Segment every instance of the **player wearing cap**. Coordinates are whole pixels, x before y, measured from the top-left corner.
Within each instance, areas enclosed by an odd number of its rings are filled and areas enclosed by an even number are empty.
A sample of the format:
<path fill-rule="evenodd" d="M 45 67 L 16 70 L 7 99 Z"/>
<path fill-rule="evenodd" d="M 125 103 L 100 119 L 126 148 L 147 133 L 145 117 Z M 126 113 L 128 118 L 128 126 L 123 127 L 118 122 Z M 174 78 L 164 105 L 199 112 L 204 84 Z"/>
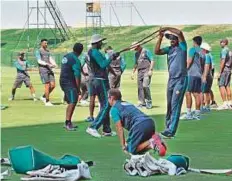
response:
<path fill-rule="evenodd" d="M 100 104 L 100 111 L 97 116 L 91 124 L 87 129 L 86 132 L 92 136 L 100 138 L 101 136 L 98 131 L 102 124 L 103 126 L 103 135 L 106 136 L 112 136 L 116 134 L 111 130 L 110 126 L 110 122 L 109 113 L 110 107 L 108 101 L 108 97 L 107 93 L 109 89 L 108 71 L 107 70 L 112 60 L 116 58 L 120 55 L 117 53 L 115 53 L 110 56 L 106 57 L 100 52 L 101 47 L 102 49 L 103 41 L 107 38 L 102 38 L 99 34 L 95 34 L 91 37 L 91 41 L 92 47 L 88 52 L 88 54 L 90 61 L 91 73 L 93 74 L 91 79 L 89 81 L 89 95 L 93 97 L 96 96 L 98 97 Z"/>
<path fill-rule="evenodd" d="M 188 80 L 187 77 L 187 45 L 183 33 L 179 30 L 175 28 L 168 27 L 160 28 L 160 34 L 159 38 L 155 47 L 155 53 L 158 55 L 162 55 L 167 54 L 168 70 L 169 74 L 169 78 L 167 88 L 167 104 L 166 125 L 166 129 L 161 133 L 164 137 L 169 138 L 173 138 L 177 130 L 179 119 L 180 114 L 184 96 L 186 89 Z M 163 39 L 164 33 L 169 30 L 172 34 L 165 34 L 165 37 L 170 40 L 171 46 L 166 47 L 161 49 L 160 46 Z"/>
<path fill-rule="evenodd" d="M 232 61 L 229 55 L 228 40 L 226 39 L 224 39 L 220 41 L 221 48 L 222 48 L 220 56 L 221 60 L 220 61 L 220 69 L 218 79 L 218 83 L 221 96 L 221 97 L 223 101 L 223 105 L 219 106 L 218 109 L 219 110 L 227 109 L 232 107 L 231 92 L 230 87 L 231 75 L 232 65 Z"/>
<path fill-rule="evenodd" d="M 8 100 L 12 101 L 13 99 L 14 101 L 16 90 L 17 88 L 21 88 L 22 84 L 24 83 L 26 87 L 28 87 L 29 88 L 34 101 L 37 101 L 35 93 L 35 90 L 31 83 L 29 74 L 28 73 L 28 68 L 29 64 L 27 60 L 24 59 L 25 52 L 21 52 L 19 53 L 18 54 L 18 59 L 14 62 L 14 66 L 15 66 L 17 71 L 17 75 L 12 89 L 12 94 L 10 98 Z"/>
<path fill-rule="evenodd" d="M 202 97 L 203 95 L 202 104 L 204 112 L 209 112 L 210 110 L 210 93 L 213 81 L 212 72 L 212 60 L 210 54 L 211 48 L 208 43 L 205 43 L 205 42 L 201 44 L 202 51 L 201 52 L 202 71 L 203 72 L 202 77 Z"/>

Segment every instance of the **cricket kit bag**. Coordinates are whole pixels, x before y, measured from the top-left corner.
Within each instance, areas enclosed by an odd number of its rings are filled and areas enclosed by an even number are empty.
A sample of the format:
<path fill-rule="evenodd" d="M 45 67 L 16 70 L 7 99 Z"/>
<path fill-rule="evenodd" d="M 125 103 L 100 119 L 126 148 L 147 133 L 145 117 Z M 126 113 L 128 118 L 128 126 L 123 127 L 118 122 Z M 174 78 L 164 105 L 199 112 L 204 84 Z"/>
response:
<path fill-rule="evenodd" d="M 174 175 L 178 175 L 185 174 L 187 169 L 186 165 L 189 165 L 189 163 L 185 163 L 186 160 L 182 159 L 182 155 L 178 155 L 174 156 L 171 155 L 169 159 L 161 159 L 157 160 L 153 157 L 147 152 L 146 154 L 142 155 L 131 155 L 131 158 L 126 160 L 126 161 L 123 167 L 127 174 L 133 176 L 138 175 L 143 177 L 147 177 L 152 175 L 163 174 Z M 172 160 L 176 161 L 177 165 Z M 184 162 L 184 163 L 181 162 L 185 161 Z"/>
<path fill-rule="evenodd" d="M 59 165 L 65 167 L 70 167 L 75 166 L 81 162 L 80 158 L 75 156 L 69 155 L 64 155 L 61 159 L 57 159 L 42 152 L 36 149 L 35 149 L 31 146 L 23 146 L 19 147 L 13 148 L 9 150 L 9 156 L 12 167 L 16 173 L 19 173 L 24 174 L 28 171 L 41 169 L 45 167 L 50 164 L 53 165 Z"/>

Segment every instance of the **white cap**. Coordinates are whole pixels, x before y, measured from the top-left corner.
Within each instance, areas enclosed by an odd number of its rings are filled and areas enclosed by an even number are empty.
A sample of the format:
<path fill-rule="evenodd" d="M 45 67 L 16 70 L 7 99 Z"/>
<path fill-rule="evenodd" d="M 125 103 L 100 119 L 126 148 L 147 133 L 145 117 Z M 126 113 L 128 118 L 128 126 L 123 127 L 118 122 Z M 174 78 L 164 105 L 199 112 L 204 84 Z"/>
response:
<path fill-rule="evenodd" d="M 204 49 L 208 51 L 211 51 L 211 48 L 209 44 L 205 42 L 203 42 L 200 47 L 200 48 Z"/>
<path fill-rule="evenodd" d="M 88 49 L 92 48 L 92 46 L 93 45 L 89 44 L 87 46 Z"/>
<path fill-rule="evenodd" d="M 131 45 L 131 47 L 135 47 L 130 50 L 135 50 L 140 44 L 136 41 L 137 42 L 133 42 Z M 138 46 L 135 46 L 136 45 Z"/>
<path fill-rule="evenodd" d="M 91 40 L 90 44 L 91 42 L 91 44 L 95 43 L 106 40 L 106 38 L 102 38 L 101 35 L 97 34 L 93 34 L 95 35 L 92 35 Z"/>

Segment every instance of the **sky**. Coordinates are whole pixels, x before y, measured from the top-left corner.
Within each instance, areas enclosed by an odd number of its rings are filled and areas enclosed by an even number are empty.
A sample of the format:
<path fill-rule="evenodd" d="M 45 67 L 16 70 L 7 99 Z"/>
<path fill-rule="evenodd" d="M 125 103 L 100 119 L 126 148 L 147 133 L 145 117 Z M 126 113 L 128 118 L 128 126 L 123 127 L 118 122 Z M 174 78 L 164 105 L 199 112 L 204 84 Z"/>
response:
<path fill-rule="evenodd" d="M 121 25 L 144 25 L 143 19 L 146 25 L 175 25 L 198 24 L 232 24 L 232 2 L 230 1 L 223 2 L 215 1 L 189 1 L 185 2 L 177 1 L 124 1 L 124 7 L 119 4 L 123 1 L 118 1 L 117 6 L 112 9 L 109 5 L 103 5 L 102 10 L 102 24 L 109 25 L 119 26 L 119 22 Z M 23 28 L 27 20 L 27 1 L 11 1 L 1 0 L 1 29 L 18 28 Z M 57 1 L 58 6 L 68 26 L 76 27 L 79 26 L 85 26 L 85 3 L 90 1 Z M 31 24 L 36 22 L 36 10 L 31 10 L 30 21 Z M 47 22 L 53 25 L 54 23 L 48 11 L 47 14 Z M 39 19 L 42 24 L 45 20 L 40 13 Z M 30 1 L 30 6 L 36 6 L 36 1 Z M 129 2 L 132 2 L 134 6 L 132 8 L 128 6 Z M 141 19 L 136 10 L 137 9 L 142 18 Z M 40 5 L 43 6 L 43 1 L 40 1 Z M 115 14 L 116 14 L 119 21 L 117 21 Z M 33 24 L 29 27 L 35 27 Z"/>

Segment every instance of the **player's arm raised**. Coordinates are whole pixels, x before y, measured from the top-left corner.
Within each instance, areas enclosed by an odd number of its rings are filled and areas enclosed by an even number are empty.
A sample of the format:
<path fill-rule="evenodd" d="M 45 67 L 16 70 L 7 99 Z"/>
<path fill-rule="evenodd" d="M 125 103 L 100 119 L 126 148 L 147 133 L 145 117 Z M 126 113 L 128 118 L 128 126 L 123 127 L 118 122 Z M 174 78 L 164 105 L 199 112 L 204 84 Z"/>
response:
<path fill-rule="evenodd" d="M 182 31 L 176 28 L 170 27 L 165 27 L 161 28 L 161 30 L 162 32 L 169 31 L 178 36 L 179 42 L 184 42 L 185 40 L 184 36 Z"/>
<path fill-rule="evenodd" d="M 157 55 L 162 55 L 166 54 L 166 51 L 165 50 L 160 48 L 163 38 L 164 34 L 164 31 L 160 30 L 159 32 L 159 36 L 156 44 L 155 47 L 154 53 Z"/>

